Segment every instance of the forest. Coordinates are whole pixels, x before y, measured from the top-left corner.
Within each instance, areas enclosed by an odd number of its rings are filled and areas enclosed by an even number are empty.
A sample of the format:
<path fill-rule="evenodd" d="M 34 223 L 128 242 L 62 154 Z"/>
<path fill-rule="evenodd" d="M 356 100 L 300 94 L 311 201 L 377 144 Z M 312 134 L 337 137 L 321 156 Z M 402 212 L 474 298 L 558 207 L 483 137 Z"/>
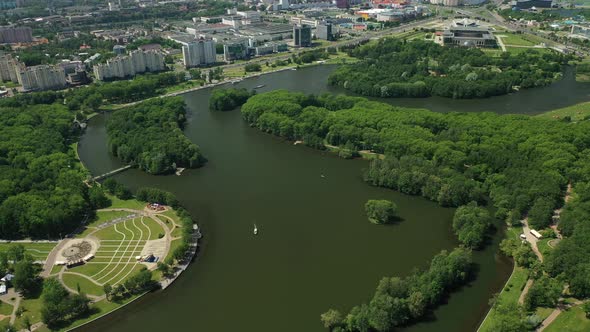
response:
<path fill-rule="evenodd" d="M 461 48 L 443 47 L 434 43 L 423 41 L 408 41 L 391 38 L 386 38 L 349 50 L 349 55 L 360 59 L 357 63 L 339 66 L 329 77 L 329 84 L 342 87 L 353 92 L 367 96 L 392 98 L 397 97 L 420 97 L 437 96 L 460 99 L 481 98 L 506 94 L 518 89 L 530 88 L 547 85 L 561 77 L 562 66 L 569 60 L 569 56 L 555 53 L 542 54 L 534 50 L 529 50 L 516 55 L 506 52 L 499 57 L 493 57 L 476 48 Z"/>
<path fill-rule="evenodd" d="M 186 111 L 184 101 L 180 96 L 148 100 L 134 106 L 124 108 L 112 114 L 107 123 L 107 131 L 109 139 L 109 148 L 112 153 L 126 163 L 130 163 L 151 174 L 164 174 L 174 172 L 177 167 L 194 168 L 201 166 L 205 161 L 197 145 L 193 143 L 183 134 L 182 130 L 186 122 Z"/>
<path fill-rule="evenodd" d="M 15 107 L 1 107 L 0 118 L 0 239 L 12 239 L 25 237 L 42 238 L 54 238 L 65 235 L 79 225 L 88 209 L 92 207 L 87 187 L 83 182 L 86 178 L 86 172 L 80 165 L 70 144 L 77 139 L 78 131 L 73 125 L 74 115 L 61 104 Z"/>
<path fill-rule="evenodd" d="M 219 89 L 213 90 L 211 96 L 209 100 L 209 109 L 212 111 L 227 111 L 232 110 L 240 106 L 245 103 L 248 99 L 250 97 L 256 93 L 254 89 L 250 92 L 244 88 L 238 89 L 233 88 L 231 89 Z"/>
<path fill-rule="evenodd" d="M 340 96 L 326 94 L 317 96 L 280 90 L 252 96 L 241 108 L 243 118 L 251 125 L 265 132 L 292 140 L 300 140 L 313 148 L 324 149 L 329 145 L 350 150 L 371 152 L 381 154 L 383 158 L 374 158 L 364 172 L 364 178 L 369 184 L 393 189 L 411 195 L 419 195 L 445 206 L 457 207 L 452 228 L 465 246 L 477 249 L 485 243 L 485 235 L 493 216 L 511 225 L 518 225 L 523 218 L 528 217 L 530 226 L 541 231 L 552 223 L 553 210 L 564 205 L 565 192 L 569 183 L 573 183 L 575 196 L 565 204 L 559 228 L 566 237 L 548 258 L 543 268 L 551 276 L 569 283 L 573 295 L 590 298 L 590 161 L 590 121 L 571 122 L 520 115 L 500 115 L 493 113 L 437 113 L 421 109 L 406 109 L 358 97 Z M 530 247 L 510 242 L 503 244 L 503 251 L 513 256 L 521 265 L 528 266 L 535 262 L 536 258 Z M 480 207 L 493 205 L 494 216 Z"/>

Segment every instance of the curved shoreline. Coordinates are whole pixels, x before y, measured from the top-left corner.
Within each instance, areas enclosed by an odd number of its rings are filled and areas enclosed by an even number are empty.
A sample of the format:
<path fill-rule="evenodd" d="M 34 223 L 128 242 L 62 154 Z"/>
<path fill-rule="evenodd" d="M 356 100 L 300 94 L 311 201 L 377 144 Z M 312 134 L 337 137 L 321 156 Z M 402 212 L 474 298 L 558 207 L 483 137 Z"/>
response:
<path fill-rule="evenodd" d="M 186 254 L 186 257 L 174 267 L 175 272 L 172 278 L 166 278 L 162 277 L 158 282 L 160 286 L 160 291 L 163 291 L 175 282 L 174 281 L 185 271 L 195 258 L 198 248 L 198 242 L 202 235 L 199 227 L 197 223 L 193 221 L 193 235 L 189 250 Z M 151 292 L 149 291 L 141 294 L 132 300 L 115 308 L 79 325 L 72 326 L 65 329 L 65 332 L 74 331 L 109 315 L 123 308 L 141 298 Z M 78 157 L 83 168 L 87 170 L 91 174 L 90 172 L 82 162 L 80 158 Z M 78 155 L 78 146 L 76 143 L 75 148 L 76 157 Z"/>

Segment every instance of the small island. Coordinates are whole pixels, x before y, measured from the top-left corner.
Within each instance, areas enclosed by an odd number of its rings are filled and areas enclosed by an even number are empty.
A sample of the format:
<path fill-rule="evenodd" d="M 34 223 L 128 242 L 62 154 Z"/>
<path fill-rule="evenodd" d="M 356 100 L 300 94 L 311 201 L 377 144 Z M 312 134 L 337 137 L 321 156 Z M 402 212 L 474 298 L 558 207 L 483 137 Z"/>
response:
<path fill-rule="evenodd" d="M 390 223 L 396 217 L 397 209 L 396 204 L 388 200 L 368 200 L 365 205 L 365 209 L 368 219 L 371 223 L 378 224 L 383 224 Z"/>

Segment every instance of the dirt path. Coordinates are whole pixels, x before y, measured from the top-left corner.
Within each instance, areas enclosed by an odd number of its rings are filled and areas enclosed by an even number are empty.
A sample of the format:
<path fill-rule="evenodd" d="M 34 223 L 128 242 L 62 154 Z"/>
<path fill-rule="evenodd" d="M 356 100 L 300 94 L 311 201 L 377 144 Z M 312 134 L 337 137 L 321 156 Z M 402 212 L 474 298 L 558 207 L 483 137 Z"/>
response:
<path fill-rule="evenodd" d="M 539 332 L 543 331 L 546 327 L 547 327 L 561 314 L 562 310 L 558 308 L 554 310 L 553 310 L 549 316 L 545 319 L 537 329 L 536 331 Z"/>
<path fill-rule="evenodd" d="M 16 298 L 16 302 L 14 304 L 12 313 L 10 317 L 10 324 L 12 325 L 15 323 L 17 315 L 16 314 L 17 311 L 20 305 L 21 300 L 22 300 L 21 296 L 17 296 Z"/>
<path fill-rule="evenodd" d="M 47 257 L 43 266 L 43 270 L 40 274 L 41 277 L 45 278 L 49 277 L 50 274 L 56 259 L 57 254 L 59 253 L 62 248 L 66 245 L 69 240 L 67 239 L 63 239 L 65 240 L 60 241 L 52 250 Z"/>
<path fill-rule="evenodd" d="M 518 301 L 518 303 L 522 305 L 524 302 L 524 300 L 530 288 L 533 284 L 533 279 L 528 279 L 523 290 L 520 295 Z"/>

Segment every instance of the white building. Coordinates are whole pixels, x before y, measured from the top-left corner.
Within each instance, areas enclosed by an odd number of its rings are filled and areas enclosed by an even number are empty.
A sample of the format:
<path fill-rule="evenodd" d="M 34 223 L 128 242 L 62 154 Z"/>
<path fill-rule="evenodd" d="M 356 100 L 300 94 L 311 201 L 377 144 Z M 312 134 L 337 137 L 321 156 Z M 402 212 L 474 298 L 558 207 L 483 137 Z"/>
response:
<path fill-rule="evenodd" d="M 164 55 L 155 50 L 151 50 L 145 51 L 137 50 L 132 52 L 127 56 L 120 56 L 109 60 L 104 64 L 98 64 L 93 67 L 93 71 L 95 76 L 98 80 L 102 80 L 114 78 L 119 78 L 132 77 L 139 73 L 161 71 L 166 69 L 164 61 Z"/>
<path fill-rule="evenodd" d="M 193 42 L 183 43 L 182 50 L 183 58 L 183 62 L 186 68 L 212 64 L 216 62 L 216 45 L 214 41 L 210 39 L 200 39 Z"/>
<path fill-rule="evenodd" d="M 27 67 L 23 67 L 16 71 L 19 85 L 20 83 L 25 91 L 37 90 L 60 89 L 66 87 L 66 78 L 64 69 L 58 66 L 40 65 L 39 66 Z"/>
<path fill-rule="evenodd" d="M 240 16 L 244 19 L 248 20 L 251 22 L 260 22 L 261 20 L 261 16 L 259 12 L 255 11 L 237 11 L 236 14 Z"/>

